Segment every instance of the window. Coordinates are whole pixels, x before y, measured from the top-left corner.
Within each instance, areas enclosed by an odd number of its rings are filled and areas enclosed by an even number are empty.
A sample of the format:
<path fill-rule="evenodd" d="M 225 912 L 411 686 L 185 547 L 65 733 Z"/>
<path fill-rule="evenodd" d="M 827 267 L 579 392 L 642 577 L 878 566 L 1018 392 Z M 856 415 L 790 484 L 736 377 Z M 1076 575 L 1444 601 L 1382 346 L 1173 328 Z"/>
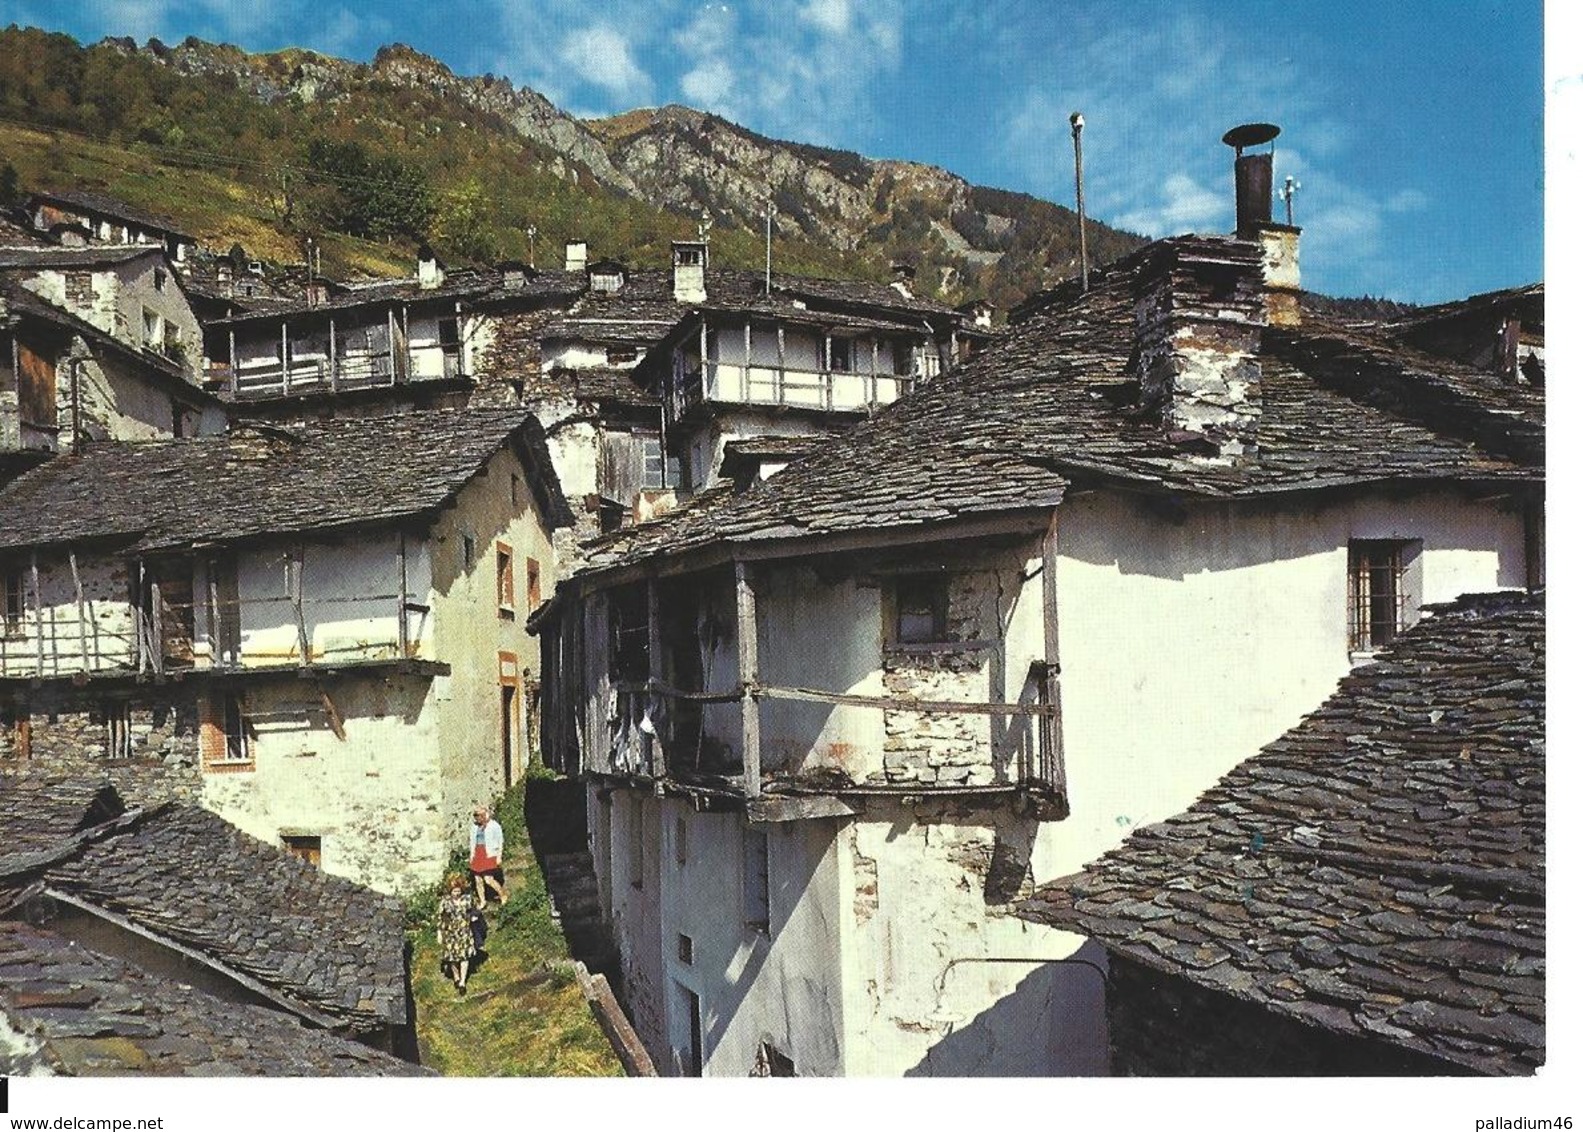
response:
<path fill-rule="evenodd" d="M 899 340 L 893 344 L 893 373 L 899 376 L 911 376 L 914 371 L 914 358 L 913 347 L 907 342 Z"/>
<path fill-rule="evenodd" d="M 160 315 L 156 312 L 145 308 L 143 312 L 144 344 L 149 348 L 158 350 L 163 347 L 164 342 L 163 323 Z"/>
<path fill-rule="evenodd" d="M 240 696 L 226 693 L 216 693 L 202 701 L 202 718 L 200 724 L 200 749 L 205 770 L 219 770 L 251 767 L 252 763 L 251 729 L 245 715 L 244 704 Z"/>
<path fill-rule="evenodd" d="M 285 852 L 316 868 L 321 867 L 322 849 L 322 838 L 318 835 L 294 834 L 281 833 L 281 843 Z"/>
<path fill-rule="evenodd" d="M 644 490 L 658 490 L 676 486 L 679 480 L 679 458 L 666 456 L 660 437 L 638 435 L 634 437 L 641 446 L 643 464 L 641 485 Z"/>
<path fill-rule="evenodd" d="M 692 965 L 694 961 L 693 956 L 693 938 L 685 933 L 678 933 L 677 942 L 677 957 L 679 962 L 685 965 Z"/>
<path fill-rule="evenodd" d="M 7 636 L 14 636 L 23 632 L 23 622 L 26 608 L 24 595 L 23 576 L 19 571 L 8 571 L 3 576 L 4 600 L 4 631 Z"/>
<path fill-rule="evenodd" d="M 463 571 L 470 571 L 477 562 L 477 550 L 476 539 L 472 534 L 464 533 L 461 541 L 462 549 Z"/>
<path fill-rule="evenodd" d="M 675 818 L 673 847 L 675 863 L 679 866 L 685 865 L 688 858 L 688 824 L 684 814 L 678 813 Z"/>
<path fill-rule="evenodd" d="M 1411 540 L 1353 540 L 1348 547 L 1348 600 L 1349 650 L 1355 653 L 1370 653 L 1388 644 L 1416 618 L 1416 602 L 1412 599 L 1410 571 L 1416 565 L 1418 542 Z"/>
<path fill-rule="evenodd" d="M 895 624 L 893 637 L 896 644 L 921 644 L 949 641 L 949 577 L 943 574 L 912 574 L 898 576 L 894 581 Z"/>
<path fill-rule="evenodd" d="M 675 249 L 675 263 L 679 266 L 703 266 L 703 249 L 698 247 L 680 247 Z"/>
<path fill-rule="evenodd" d="M 540 568 L 538 561 L 530 557 L 525 557 L 525 572 L 527 607 L 530 612 L 538 608 L 541 603 Z"/>
<path fill-rule="evenodd" d="M 153 284 L 156 291 L 162 292 L 166 289 L 167 274 L 163 268 L 155 268 L 153 272 Z"/>
<path fill-rule="evenodd" d="M 829 345 L 828 369 L 837 372 L 852 372 L 853 344 L 851 340 L 842 338 L 830 338 Z"/>
<path fill-rule="evenodd" d="M 771 933 L 768 835 L 765 831 L 748 828 L 744 833 L 742 866 L 743 872 L 743 917 L 745 926 L 768 937 Z"/>
<path fill-rule="evenodd" d="M 521 477 L 514 473 L 510 476 L 511 484 L 511 505 L 514 513 L 520 513 L 522 506 L 521 502 L 523 482 Z"/>
<path fill-rule="evenodd" d="M 511 548 L 506 543 L 496 543 L 496 564 L 497 604 L 502 616 L 513 616 L 515 609 L 514 573 Z"/>
<path fill-rule="evenodd" d="M 132 757 L 133 752 L 131 736 L 131 713 L 130 704 L 124 701 L 116 702 L 105 703 L 104 712 L 106 731 L 106 756 L 111 759 L 127 759 Z"/>
<path fill-rule="evenodd" d="M 688 988 L 676 983 L 678 998 L 687 1023 L 685 1045 L 675 1051 L 677 1068 L 681 1074 L 691 1077 L 702 1077 L 702 1053 L 703 1035 L 701 1003 L 697 994 Z"/>

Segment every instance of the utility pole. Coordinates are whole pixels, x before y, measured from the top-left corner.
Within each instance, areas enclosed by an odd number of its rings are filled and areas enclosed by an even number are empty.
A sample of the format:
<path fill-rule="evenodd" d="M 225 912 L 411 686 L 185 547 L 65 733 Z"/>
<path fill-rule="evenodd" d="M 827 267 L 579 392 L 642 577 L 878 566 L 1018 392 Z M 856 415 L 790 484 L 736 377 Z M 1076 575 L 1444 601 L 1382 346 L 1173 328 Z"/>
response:
<path fill-rule="evenodd" d="M 525 230 L 530 243 L 530 249 L 529 266 L 536 270 L 535 255 L 535 238 L 537 234 L 536 226 L 529 224 Z"/>
<path fill-rule="evenodd" d="M 1076 200 L 1079 230 L 1081 282 L 1083 293 L 1088 290 L 1089 274 L 1087 245 L 1086 240 L 1086 215 L 1084 206 L 1082 152 L 1081 136 L 1084 125 L 1084 118 L 1080 112 L 1073 112 L 1069 118 L 1074 146 L 1075 160 Z"/>

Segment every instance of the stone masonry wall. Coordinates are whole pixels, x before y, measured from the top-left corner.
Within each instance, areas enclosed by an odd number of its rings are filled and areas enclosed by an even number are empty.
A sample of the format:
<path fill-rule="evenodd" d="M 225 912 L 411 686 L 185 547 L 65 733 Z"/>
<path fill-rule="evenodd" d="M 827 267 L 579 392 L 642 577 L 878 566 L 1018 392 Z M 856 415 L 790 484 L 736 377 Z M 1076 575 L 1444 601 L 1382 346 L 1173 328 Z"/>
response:
<path fill-rule="evenodd" d="M 994 650 L 968 643 L 998 640 L 1001 632 L 993 614 L 997 578 L 992 571 L 952 574 L 948 585 L 947 636 L 964 647 L 918 651 L 892 646 L 885 651 L 883 679 L 885 695 L 927 701 L 981 702 L 992 699 L 990 679 Z M 927 713 L 898 709 L 885 709 L 884 773 L 878 779 L 889 784 L 916 783 L 923 785 L 981 785 L 996 782 L 989 715 L 961 713 Z"/>

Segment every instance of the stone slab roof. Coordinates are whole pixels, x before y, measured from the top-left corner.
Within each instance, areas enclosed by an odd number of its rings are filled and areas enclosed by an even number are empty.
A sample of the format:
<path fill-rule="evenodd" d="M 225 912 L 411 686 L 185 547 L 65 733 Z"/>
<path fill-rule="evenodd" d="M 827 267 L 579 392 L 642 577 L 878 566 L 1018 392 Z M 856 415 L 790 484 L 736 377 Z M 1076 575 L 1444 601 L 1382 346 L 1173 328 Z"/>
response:
<path fill-rule="evenodd" d="M 0 774 L 0 880 L 30 867 L 43 855 L 78 833 L 121 816 L 127 810 L 111 783 L 71 778 Z"/>
<path fill-rule="evenodd" d="M 177 236 L 189 241 L 196 239 L 180 229 L 171 218 L 130 204 L 107 194 L 83 190 L 41 191 L 34 194 L 34 199 L 63 204 L 88 212 L 127 221 L 145 228 Z"/>
<path fill-rule="evenodd" d="M 80 247 L 55 246 L 32 248 L 7 247 L 0 249 L 0 270 L 22 271 L 56 269 L 66 270 L 115 266 L 147 256 L 166 258 L 163 248 L 152 245 L 87 245 Z"/>
<path fill-rule="evenodd" d="M 526 410 L 440 409 L 391 415 L 236 428 L 226 435 L 131 443 L 106 442 L 89 446 L 82 454 L 61 455 L 22 475 L 0 492 L 0 548 L 54 545 L 117 537 L 143 549 L 174 548 L 200 542 L 232 542 L 281 534 L 365 527 L 432 515 L 450 501 L 505 444 L 520 440 L 537 464 L 532 482 L 552 525 L 570 525 L 571 517 L 552 468 L 539 424 Z"/>
<path fill-rule="evenodd" d="M 662 529 L 631 528 L 594 548 L 594 568 L 695 549 L 707 543 L 800 537 L 851 529 L 906 526 L 1053 504 L 1069 482 L 1111 483 L 1139 491 L 1225 499 L 1377 483 L 1510 482 L 1514 487 L 1542 480 L 1543 397 L 1540 391 L 1503 384 L 1493 375 L 1406 348 L 1392 339 L 1316 318 L 1295 329 L 1265 328 L 1262 335 L 1262 402 L 1255 458 L 1237 464 L 1202 457 L 1200 434 L 1171 432 L 1139 407 L 1134 321 L 1135 292 L 1149 247 L 1099 274 L 1086 295 L 1071 290 L 1061 302 L 1029 315 L 969 362 L 950 370 L 788 469 L 734 498 L 711 497 L 708 507 Z M 1211 246 L 1214 238 L 1182 238 Z"/>
<path fill-rule="evenodd" d="M 173 803 L 150 809 L 109 836 L 92 840 L 73 856 L 48 867 L 41 878 L 49 890 L 125 920 L 156 937 L 199 953 L 214 965 L 257 982 L 297 1008 L 357 1033 L 407 1021 L 403 910 L 398 900 L 326 873 L 244 833 L 213 813 L 193 806 Z"/>
<path fill-rule="evenodd" d="M 1438 608 L 1373 662 L 1354 671 L 1315 713 L 1227 775 L 1181 815 L 1140 830 L 1078 874 L 1044 888 L 1022 906 L 1022 916 L 1079 930 L 1131 960 L 1338 1034 L 1378 1038 L 1487 1074 L 1528 1074 L 1544 1061 L 1545 906 L 1544 619 L 1542 597 L 1475 595 Z"/>
<path fill-rule="evenodd" d="M 552 390 L 577 399 L 634 407 L 657 408 L 660 404 L 659 398 L 641 387 L 634 381 L 632 370 L 606 367 L 570 368 L 557 366 L 552 368 L 547 378 L 539 383 L 540 390 Z"/>
<path fill-rule="evenodd" d="M 12 1040 L 0 1044 L 0 1075 L 28 1075 L 39 1072 L 71 1076 L 415 1076 L 431 1072 L 331 1032 L 309 1028 L 280 1013 L 251 1004 L 228 1002 L 22 923 L 0 921 L 0 1016 L 13 1032 Z"/>

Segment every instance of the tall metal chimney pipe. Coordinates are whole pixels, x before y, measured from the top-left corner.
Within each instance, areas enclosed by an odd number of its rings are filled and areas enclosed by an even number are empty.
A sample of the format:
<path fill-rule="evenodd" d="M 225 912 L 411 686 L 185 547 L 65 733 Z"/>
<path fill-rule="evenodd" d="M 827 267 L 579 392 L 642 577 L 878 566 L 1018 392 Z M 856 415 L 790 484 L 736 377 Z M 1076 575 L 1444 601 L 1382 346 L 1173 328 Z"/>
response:
<path fill-rule="evenodd" d="M 1268 224 L 1272 218 L 1273 149 L 1261 153 L 1243 154 L 1244 147 L 1272 142 L 1280 133 L 1280 127 L 1267 123 L 1251 123 L 1235 127 L 1224 134 L 1222 141 L 1235 149 L 1236 234 L 1243 239 L 1257 238 L 1261 224 Z"/>
<path fill-rule="evenodd" d="M 1082 288 L 1084 293 L 1088 290 L 1089 274 L 1086 235 L 1086 215 L 1084 206 L 1081 134 L 1084 126 L 1084 118 L 1080 112 L 1075 112 L 1070 115 L 1070 120 L 1075 156 L 1076 204 L 1079 226 L 1080 261 Z"/>

